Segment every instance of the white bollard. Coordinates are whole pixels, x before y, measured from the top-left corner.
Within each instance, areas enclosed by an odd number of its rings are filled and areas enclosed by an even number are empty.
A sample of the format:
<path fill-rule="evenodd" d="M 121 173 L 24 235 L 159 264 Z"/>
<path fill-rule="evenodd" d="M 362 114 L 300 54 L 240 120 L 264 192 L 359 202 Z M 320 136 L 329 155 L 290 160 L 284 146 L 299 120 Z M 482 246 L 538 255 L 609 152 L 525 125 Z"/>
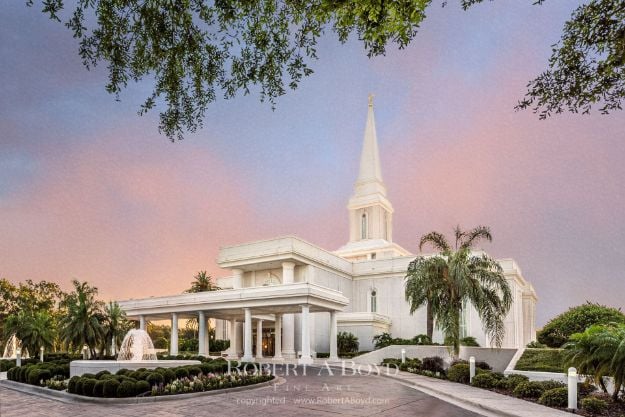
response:
<path fill-rule="evenodd" d="M 16 366 L 19 367 L 21 366 L 21 350 L 22 349 L 18 348 L 16 350 Z"/>
<path fill-rule="evenodd" d="M 578 400 L 577 391 L 577 375 L 576 368 L 570 367 L 568 370 L 568 409 L 573 409 L 573 410 L 577 409 L 577 398 Z"/>
<path fill-rule="evenodd" d="M 83 356 L 83 360 L 87 360 L 88 358 L 87 354 L 88 348 L 88 346 L 86 345 L 84 345 L 82 350 Z"/>
<path fill-rule="evenodd" d="M 402 348 L 401 351 L 401 362 L 404 363 L 406 362 L 406 350 Z"/>
<path fill-rule="evenodd" d="M 476 357 L 472 356 L 469 358 L 470 374 L 470 382 L 472 382 L 472 381 L 475 376 L 476 372 L 475 362 L 475 358 Z"/>
<path fill-rule="evenodd" d="M 40 362 L 44 362 L 44 347 L 40 347 Z"/>

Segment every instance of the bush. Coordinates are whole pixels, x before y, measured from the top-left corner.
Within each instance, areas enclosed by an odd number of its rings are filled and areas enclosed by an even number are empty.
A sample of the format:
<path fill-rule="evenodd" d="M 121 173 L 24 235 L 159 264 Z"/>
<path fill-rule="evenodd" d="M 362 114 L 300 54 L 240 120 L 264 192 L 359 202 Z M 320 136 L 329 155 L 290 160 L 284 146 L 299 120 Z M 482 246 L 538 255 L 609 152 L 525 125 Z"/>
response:
<path fill-rule="evenodd" d="M 52 378 L 52 374 L 50 370 L 46 369 L 41 369 L 39 372 L 39 379 L 44 382 Z"/>
<path fill-rule="evenodd" d="M 95 374 L 96 379 L 102 379 L 100 378 L 104 375 L 108 375 L 112 374 L 110 372 L 106 370 L 103 370 Z"/>
<path fill-rule="evenodd" d="M 94 396 L 94 388 L 98 380 L 90 378 L 87 378 L 83 380 L 82 387 L 83 395 L 88 396 Z"/>
<path fill-rule="evenodd" d="M 434 357 L 427 357 L 423 358 L 421 368 L 424 370 L 436 373 L 436 372 L 445 373 L 444 364 L 444 360 L 440 357 L 436 356 Z"/>
<path fill-rule="evenodd" d="M 79 395 L 84 395 L 83 390 L 83 386 L 85 379 L 81 377 L 77 380 L 75 387 L 75 393 Z"/>
<path fill-rule="evenodd" d="M 176 379 L 176 375 L 174 371 L 170 369 L 166 369 L 162 372 L 163 378 L 163 382 L 165 383 L 169 383 Z"/>
<path fill-rule="evenodd" d="M 581 406 L 583 410 L 593 415 L 598 415 L 602 414 L 606 411 L 608 406 L 607 402 L 599 398 L 593 397 L 588 397 L 581 400 Z"/>
<path fill-rule="evenodd" d="M 497 382 L 496 387 L 497 388 L 509 391 L 513 391 L 519 384 L 530 381 L 528 377 L 524 375 L 512 374 L 502 379 Z"/>
<path fill-rule="evenodd" d="M 136 395 L 145 394 L 143 393 L 149 392 L 151 391 L 151 387 L 150 383 L 144 380 L 136 382 Z"/>
<path fill-rule="evenodd" d="M 339 355 L 344 354 L 357 353 L 359 346 L 358 338 L 354 334 L 347 332 L 338 332 L 337 337 L 337 349 Z"/>
<path fill-rule="evenodd" d="M 567 385 L 561 382 L 550 380 L 548 381 L 540 381 L 541 384 L 546 391 L 554 389 L 559 388 L 567 387 Z"/>
<path fill-rule="evenodd" d="M 536 381 L 526 381 L 528 382 L 523 382 L 517 385 L 513 392 L 514 395 L 521 398 L 539 398 L 545 391 L 544 387 L 540 382 Z"/>
<path fill-rule="evenodd" d="M 150 386 L 157 385 L 164 382 L 164 378 L 162 374 L 158 372 L 154 372 L 147 376 L 146 380 L 145 380 L 148 384 Z"/>
<path fill-rule="evenodd" d="M 93 391 L 93 396 L 96 397 L 103 397 L 103 391 L 106 380 L 97 380 L 94 386 Z"/>
<path fill-rule="evenodd" d="M 40 385 L 40 370 L 38 369 L 32 369 L 28 374 L 28 380 L 27 382 L 32 385 Z"/>
<path fill-rule="evenodd" d="M 185 368 L 176 368 L 175 370 L 175 374 L 176 378 L 181 379 L 189 376 L 189 373 L 187 369 Z"/>
<path fill-rule="evenodd" d="M 547 346 L 543 344 L 536 341 L 532 341 L 526 345 L 526 348 L 542 349 L 547 348 Z"/>
<path fill-rule="evenodd" d="M 76 393 L 76 387 L 77 381 L 81 378 L 78 376 L 74 376 L 69 380 L 68 384 L 68 388 L 67 389 L 68 393 Z"/>
<path fill-rule="evenodd" d="M 85 373 L 81 375 L 81 377 L 86 378 L 91 378 L 95 379 L 96 378 L 95 374 L 89 373 Z"/>
<path fill-rule="evenodd" d="M 192 376 L 196 376 L 202 373 L 202 369 L 200 367 L 196 366 L 192 366 L 188 368 L 189 375 Z"/>
<path fill-rule="evenodd" d="M 490 372 L 484 372 L 479 374 L 476 374 L 471 382 L 471 385 L 480 388 L 490 389 L 495 387 L 499 379 Z"/>
<path fill-rule="evenodd" d="M 108 379 L 104 381 L 103 392 L 103 397 L 111 398 L 117 396 L 117 390 L 120 385 L 120 381 L 119 383 L 116 379 Z"/>
<path fill-rule="evenodd" d="M 553 348 L 558 348 L 568 341 L 569 337 L 575 333 L 582 333 L 589 327 L 596 324 L 603 325 L 614 323 L 625 323 L 625 316 L 620 310 L 613 308 L 593 303 L 587 302 L 586 304 L 572 308 L 549 321 L 537 334 L 537 338 L 538 342 Z"/>
<path fill-rule="evenodd" d="M 461 346 L 476 347 L 480 347 L 479 343 L 477 341 L 474 337 L 470 336 L 468 337 L 467 337 L 460 339 L 460 344 Z"/>
<path fill-rule="evenodd" d="M 568 387 L 559 387 L 546 390 L 539 398 L 539 403 L 551 407 L 567 407 L 568 403 Z"/>
<path fill-rule="evenodd" d="M 578 384 L 578 393 L 580 397 L 585 397 L 591 394 L 596 391 L 597 388 L 590 381 L 586 380 L 586 381 L 579 383 Z"/>
<path fill-rule="evenodd" d="M 406 359 L 405 363 L 401 363 L 401 359 L 396 360 L 399 362 L 393 364 L 398 364 L 400 370 L 412 372 L 413 371 L 422 369 L 422 362 L 420 359 L 416 358 L 411 358 L 413 359 L 406 358 Z"/>
<path fill-rule="evenodd" d="M 447 377 L 450 381 L 455 382 L 462 383 L 466 384 L 469 383 L 470 376 L 470 372 L 469 365 L 465 363 L 458 363 L 453 365 L 448 369 L 447 373 Z"/>
<path fill-rule="evenodd" d="M 210 347 L 209 345 L 211 351 L 216 352 L 221 352 L 227 350 L 230 346 L 230 341 L 228 340 L 217 339 L 212 341 L 211 340 Z"/>
<path fill-rule="evenodd" d="M 563 350 L 555 349 L 526 349 L 521 357 L 518 361 L 515 367 L 516 370 L 545 372 L 565 372 L 566 368 L 565 352 Z"/>
<path fill-rule="evenodd" d="M 136 395 L 136 383 L 129 380 L 124 380 L 126 381 L 121 382 L 117 388 L 117 397 L 122 398 L 127 397 L 131 397 Z"/>

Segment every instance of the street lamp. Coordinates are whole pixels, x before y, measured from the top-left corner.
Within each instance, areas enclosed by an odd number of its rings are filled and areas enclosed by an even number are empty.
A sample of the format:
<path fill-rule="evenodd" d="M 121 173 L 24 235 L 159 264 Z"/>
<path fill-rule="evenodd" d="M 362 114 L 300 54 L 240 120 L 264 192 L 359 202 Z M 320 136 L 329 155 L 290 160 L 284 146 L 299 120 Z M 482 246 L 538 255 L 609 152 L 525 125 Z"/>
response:
<path fill-rule="evenodd" d="M 20 367 L 21 365 L 21 348 L 18 347 L 16 350 L 16 366 Z"/>
<path fill-rule="evenodd" d="M 42 347 L 44 346 L 40 347 L 40 362 L 44 362 L 44 347 Z"/>
<path fill-rule="evenodd" d="M 87 356 L 88 346 L 85 344 L 82 349 L 83 355 L 83 360 L 87 360 L 88 358 Z"/>

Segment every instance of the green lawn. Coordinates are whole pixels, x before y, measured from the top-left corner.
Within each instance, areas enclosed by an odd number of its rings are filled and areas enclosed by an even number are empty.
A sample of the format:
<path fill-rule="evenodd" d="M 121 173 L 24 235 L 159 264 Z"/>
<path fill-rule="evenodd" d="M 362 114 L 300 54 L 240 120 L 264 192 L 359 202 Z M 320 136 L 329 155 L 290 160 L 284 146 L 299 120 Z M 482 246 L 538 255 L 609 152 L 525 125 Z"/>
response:
<path fill-rule="evenodd" d="M 564 359 L 564 352 L 560 349 L 526 349 L 516 365 L 515 370 L 547 372 L 566 372 L 566 367 Z"/>

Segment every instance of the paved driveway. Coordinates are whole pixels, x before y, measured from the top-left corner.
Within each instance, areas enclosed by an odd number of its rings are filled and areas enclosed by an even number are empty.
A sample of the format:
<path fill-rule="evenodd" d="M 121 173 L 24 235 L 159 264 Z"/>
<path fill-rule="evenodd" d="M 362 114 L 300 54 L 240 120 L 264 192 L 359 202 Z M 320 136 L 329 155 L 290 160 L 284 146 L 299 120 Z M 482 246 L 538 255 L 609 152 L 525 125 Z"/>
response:
<path fill-rule="evenodd" d="M 6 388 L 0 388 L 0 417 L 22 417 L 39 416 L 43 417 L 110 416 L 164 417 L 169 416 L 231 416 L 235 417 L 273 415 L 282 417 L 299 416 L 327 416 L 333 414 L 353 416 L 386 416 L 471 417 L 478 415 L 398 383 L 391 379 L 378 376 L 329 375 L 325 370 L 319 375 L 319 369 L 309 369 L 307 376 L 285 376 L 286 383 L 247 391 L 148 404 L 139 404 L 118 406 L 74 403 L 70 404 L 17 392 Z"/>

